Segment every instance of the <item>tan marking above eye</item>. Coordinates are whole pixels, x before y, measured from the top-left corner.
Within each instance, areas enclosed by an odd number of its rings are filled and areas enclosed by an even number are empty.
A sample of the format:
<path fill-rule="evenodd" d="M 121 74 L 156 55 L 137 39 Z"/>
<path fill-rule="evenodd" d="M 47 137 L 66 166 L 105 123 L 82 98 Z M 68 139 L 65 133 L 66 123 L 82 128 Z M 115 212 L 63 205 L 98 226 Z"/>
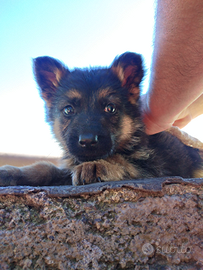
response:
<path fill-rule="evenodd" d="M 72 90 L 68 90 L 66 93 L 66 96 L 70 99 L 75 99 L 75 98 L 79 99 L 83 98 L 82 97 L 81 93 L 77 90 L 75 89 L 70 89 Z"/>
<path fill-rule="evenodd" d="M 99 99 L 107 97 L 110 93 L 111 94 L 112 91 L 111 88 L 103 88 L 105 89 L 100 89 L 99 92 L 99 96 L 98 94 Z"/>

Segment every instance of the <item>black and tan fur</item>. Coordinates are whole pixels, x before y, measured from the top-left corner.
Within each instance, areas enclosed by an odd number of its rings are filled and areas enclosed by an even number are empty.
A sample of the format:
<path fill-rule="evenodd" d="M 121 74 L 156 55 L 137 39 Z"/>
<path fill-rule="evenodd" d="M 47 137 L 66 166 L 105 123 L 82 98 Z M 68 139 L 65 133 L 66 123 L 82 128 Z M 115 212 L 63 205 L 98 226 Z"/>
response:
<path fill-rule="evenodd" d="M 48 185 L 71 184 L 77 185 L 103 181 L 109 181 L 167 176 L 180 176 L 186 178 L 194 178 L 196 172 L 202 172 L 202 160 L 199 154 L 199 150 L 185 145 L 177 138 L 167 132 L 163 132 L 150 136 L 146 135 L 144 125 L 142 121 L 140 105 L 140 94 L 139 85 L 143 76 L 141 56 L 137 54 L 127 52 L 114 60 L 110 68 L 78 69 L 70 71 L 58 60 L 48 57 L 41 57 L 34 59 L 34 71 L 41 95 L 45 102 L 47 113 L 47 119 L 51 126 L 56 138 L 60 143 L 64 153 L 62 160 L 62 165 L 59 169 L 50 163 L 43 162 L 20 168 L 5 166 L 0 169 L 0 185 Z"/>

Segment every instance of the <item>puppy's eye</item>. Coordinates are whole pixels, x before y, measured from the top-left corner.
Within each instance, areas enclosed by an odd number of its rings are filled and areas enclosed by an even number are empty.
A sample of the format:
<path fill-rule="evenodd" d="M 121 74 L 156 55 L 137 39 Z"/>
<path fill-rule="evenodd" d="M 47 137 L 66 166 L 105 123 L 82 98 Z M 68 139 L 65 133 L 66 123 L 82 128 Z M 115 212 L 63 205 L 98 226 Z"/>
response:
<path fill-rule="evenodd" d="M 69 105 L 67 106 L 63 109 L 63 113 L 65 116 L 69 116 L 73 114 L 74 114 L 74 110 L 73 106 Z"/>
<path fill-rule="evenodd" d="M 110 103 L 105 107 L 104 111 L 108 113 L 112 113 L 112 114 L 116 112 L 116 105 L 112 103 Z"/>

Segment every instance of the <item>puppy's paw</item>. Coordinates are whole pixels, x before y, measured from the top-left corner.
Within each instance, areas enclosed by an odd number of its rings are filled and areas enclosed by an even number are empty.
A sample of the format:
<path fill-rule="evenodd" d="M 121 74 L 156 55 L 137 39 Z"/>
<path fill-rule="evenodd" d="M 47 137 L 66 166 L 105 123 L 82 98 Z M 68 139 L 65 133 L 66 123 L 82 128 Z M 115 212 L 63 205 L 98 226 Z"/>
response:
<path fill-rule="evenodd" d="M 98 161 L 94 161 L 92 162 L 85 162 L 75 167 L 72 176 L 73 185 L 82 185 L 99 182 L 106 181 L 107 181 L 107 171 L 108 169 L 103 162 Z"/>
<path fill-rule="evenodd" d="M 17 185 L 22 173 L 20 169 L 20 168 L 15 167 L 7 165 L 6 166 L 0 167 L 0 186 L 12 186 Z"/>
<path fill-rule="evenodd" d="M 119 155 L 115 155 L 115 156 L 107 158 L 106 160 L 100 160 L 89 162 L 85 162 L 81 164 L 76 166 L 72 172 L 72 181 L 73 185 L 78 185 L 87 184 L 104 181 L 121 181 L 119 180 L 138 178 L 139 176 L 139 172 L 135 166 L 127 161 L 123 157 Z"/>

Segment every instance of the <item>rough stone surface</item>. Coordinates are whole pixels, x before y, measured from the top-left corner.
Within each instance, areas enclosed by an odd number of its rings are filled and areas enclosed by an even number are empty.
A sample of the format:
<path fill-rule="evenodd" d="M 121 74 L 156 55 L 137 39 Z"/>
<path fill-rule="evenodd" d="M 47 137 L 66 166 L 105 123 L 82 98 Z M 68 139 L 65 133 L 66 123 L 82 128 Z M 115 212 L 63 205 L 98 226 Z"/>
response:
<path fill-rule="evenodd" d="M 135 270 L 148 269 L 165 269 L 169 270 L 178 269 L 203 269 L 203 179 L 190 180 L 184 181 L 180 178 L 166 179 L 159 179 L 95 184 L 79 187 L 10 187 L 0 188 L 0 269 L 96 269 L 110 269 L 131 269 Z"/>

